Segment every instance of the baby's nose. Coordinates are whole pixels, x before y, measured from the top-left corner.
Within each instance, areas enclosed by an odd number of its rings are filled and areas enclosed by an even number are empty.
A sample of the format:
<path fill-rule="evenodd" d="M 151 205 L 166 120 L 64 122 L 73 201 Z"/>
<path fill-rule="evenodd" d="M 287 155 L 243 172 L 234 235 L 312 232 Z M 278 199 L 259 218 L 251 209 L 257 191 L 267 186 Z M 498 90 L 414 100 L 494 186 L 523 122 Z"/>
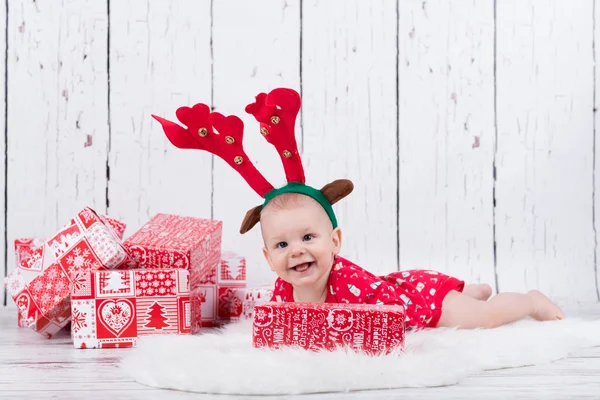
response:
<path fill-rule="evenodd" d="M 295 245 L 293 248 L 291 253 L 293 257 L 299 256 L 305 253 L 305 250 L 303 246 L 299 245 Z"/>

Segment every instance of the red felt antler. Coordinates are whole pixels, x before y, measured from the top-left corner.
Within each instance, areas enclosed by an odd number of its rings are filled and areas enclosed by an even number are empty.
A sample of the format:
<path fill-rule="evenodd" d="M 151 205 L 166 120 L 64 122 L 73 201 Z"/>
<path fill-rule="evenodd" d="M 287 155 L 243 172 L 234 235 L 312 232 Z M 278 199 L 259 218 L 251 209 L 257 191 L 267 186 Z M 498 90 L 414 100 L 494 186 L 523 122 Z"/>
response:
<path fill-rule="evenodd" d="M 261 93 L 256 96 L 256 101 L 245 108 L 246 112 L 253 115 L 260 124 L 260 130 L 265 139 L 276 148 L 283 164 L 287 181 L 305 183 L 305 177 L 302 162 L 297 147 L 295 136 L 295 125 L 296 117 L 300 109 L 301 103 L 300 95 L 295 90 L 284 88 L 279 88 L 272 90 L 269 94 Z"/>
<path fill-rule="evenodd" d="M 166 135 L 170 142 L 175 146 L 182 149 L 195 149 L 204 150 L 219 156 L 241 175 L 252 188 L 262 197 L 274 188 L 255 167 L 243 149 L 243 122 L 236 116 L 225 116 L 216 112 L 211 113 L 209 107 L 204 104 L 197 104 L 192 107 L 181 107 L 176 111 L 176 115 L 179 120 L 186 128 L 158 116 L 152 115 L 161 124 Z"/>

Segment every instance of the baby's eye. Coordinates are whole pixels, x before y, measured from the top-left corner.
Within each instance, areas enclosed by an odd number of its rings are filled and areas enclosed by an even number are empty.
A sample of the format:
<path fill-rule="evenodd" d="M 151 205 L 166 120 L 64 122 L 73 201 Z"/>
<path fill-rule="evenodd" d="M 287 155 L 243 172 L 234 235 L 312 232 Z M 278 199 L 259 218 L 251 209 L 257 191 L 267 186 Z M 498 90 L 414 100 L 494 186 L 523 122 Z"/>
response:
<path fill-rule="evenodd" d="M 279 248 L 283 248 L 287 247 L 287 243 L 285 242 L 280 242 L 275 246 Z"/>
<path fill-rule="evenodd" d="M 314 235 L 308 234 L 304 235 L 304 236 L 303 240 L 308 241 L 312 240 L 313 236 Z"/>

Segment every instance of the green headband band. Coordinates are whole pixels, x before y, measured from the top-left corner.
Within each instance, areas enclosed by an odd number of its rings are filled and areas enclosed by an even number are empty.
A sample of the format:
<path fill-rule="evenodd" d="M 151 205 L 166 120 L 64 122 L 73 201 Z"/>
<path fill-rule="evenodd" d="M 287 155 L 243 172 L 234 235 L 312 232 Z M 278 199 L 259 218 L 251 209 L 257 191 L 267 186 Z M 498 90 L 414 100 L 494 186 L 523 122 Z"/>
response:
<path fill-rule="evenodd" d="M 267 205 L 267 203 L 277 196 L 286 193 L 297 193 L 307 195 L 315 200 L 323 207 L 332 223 L 334 229 L 337 228 L 337 221 L 331 204 L 321 191 L 305 184 L 297 182 L 291 182 L 280 188 L 274 189 L 265 194 L 262 209 Z"/>

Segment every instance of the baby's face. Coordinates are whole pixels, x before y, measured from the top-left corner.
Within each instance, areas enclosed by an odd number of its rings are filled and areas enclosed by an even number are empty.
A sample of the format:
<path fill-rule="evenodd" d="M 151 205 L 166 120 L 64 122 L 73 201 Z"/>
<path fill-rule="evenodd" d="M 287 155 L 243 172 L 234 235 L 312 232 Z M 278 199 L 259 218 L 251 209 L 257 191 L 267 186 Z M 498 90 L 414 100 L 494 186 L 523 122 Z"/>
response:
<path fill-rule="evenodd" d="M 324 209 L 314 200 L 309 197 L 301 195 L 297 200 L 284 206 L 270 209 L 266 208 L 261 215 L 261 229 L 265 246 L 263 252 L 271 268 L 280 278 L 296 287 L 326 283 L 334 259 L 334 255 L 338 254 L 341 246 L 341 233 L 339 229 L 332 230 L 332 225 Z"/>

